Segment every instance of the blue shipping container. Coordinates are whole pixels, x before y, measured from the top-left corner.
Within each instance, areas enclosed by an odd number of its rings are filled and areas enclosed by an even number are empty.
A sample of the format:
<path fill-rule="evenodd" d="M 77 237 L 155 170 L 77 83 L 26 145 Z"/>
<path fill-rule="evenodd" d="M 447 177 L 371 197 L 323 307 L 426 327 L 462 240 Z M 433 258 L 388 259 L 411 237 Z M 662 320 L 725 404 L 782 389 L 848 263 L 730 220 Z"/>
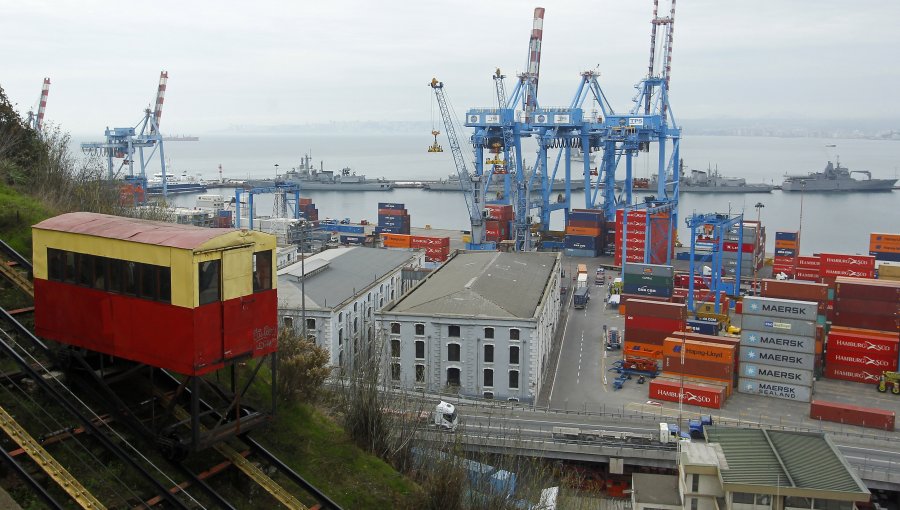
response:
<path fill-rule="evenodd" d="M 596 257 L 597 255 L 596 250 L 592 250 L 569 248 L 565 248 L 564 252 L 567 256 L 576 257 Z"/>
<path fill-rule="evenodd" d="M 797 232 L 776 232 L 776 240 L 797 241 Z"/>
<path fill-rule="evenodd" d="M 870 251 L 868 255 L 873 256 L 880 261 L 895 262 L 900 262 L 900 253 L 881 252 L 875 251 Z"/>
<path fill-rule="evenodd" d="M 359 245 L 363 244 L 365 240 L 365 236 L 360 236 L 340 235 L 340 244 L 354 244 Z"/>
<path fill-rule="evenodd" d="M 565 235 L 565 247 L 568 248 L 584 250 L 596 250 L 601 244 L 601 238 L 597 237 L 573 235 Z"/>
<path fill-rule="evenodd" d="M 718 335 L 718 324 L 715 322 L 702 321 L 694 320 L 687 320 L 686 325 L 689 330 L 699 334 L 714 335 Z"/>
<path fill-rule="evenodd" d="M 486 242 L 479 245 L 471 243 L 466 243 L 466 250 L 472 250 L 491 251 L 496 250 L 496 242 Z"/>
<path fill-rule="evenodd" d="M 387 203 L 379 202 L 378 204 L 378 208 L 381 209 L 405 209 L 405 205 L 401 203 Z"/>
<path fill-rule="evenodd" d="M 375 230 L 376 233 L 383 233 L 404 234 L 409 234 L 409 228 L 400 227 L 378 226 Z"/>
<path fill-rule="evenodd" d="M 541 244 L 544 249 L 549 250 L 560 250 L 565 248 L 565 244 L 563 242 L 553 241 L 543 241 Z"/>
<path fill-rule="evenodd" d="M 567 219 L 572 220 L 589 221 L 594 223 L 599 226 L 603 223 L 603 218 L 602 214 L 596 214 L 584 212 L 570 212 Z"/>
<path fill-rule="evenodd" d="M 671 297 L 673 292 L 673 287 L 662 287 L 646 285 L 632 284 L 625 284 L 623 287 L 623 294 L 631 294 L 660 297 Z"/>
<path fill-rule="evenodd" d="M 787 248 L 775 248 L 775 256 L 780 257 L 796 257 L 796 250 Z"/>

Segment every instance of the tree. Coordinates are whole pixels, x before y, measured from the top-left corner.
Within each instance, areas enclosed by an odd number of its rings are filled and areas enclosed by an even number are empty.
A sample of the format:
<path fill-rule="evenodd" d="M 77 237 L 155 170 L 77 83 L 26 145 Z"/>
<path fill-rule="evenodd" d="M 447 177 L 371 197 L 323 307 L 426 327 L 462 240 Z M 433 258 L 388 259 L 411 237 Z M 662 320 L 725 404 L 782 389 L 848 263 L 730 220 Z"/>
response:
<path fill-rule="evenodd" d="M 284 327 L 279 332 L 278 339 L 279 345 L 276 389 L 279 400 L 288 401 L 295 398 L 309 402 L 315 402 L 320 396 L 320 391 L 324 382 L 330 373 L 328 352 L 311 341 L 304 339 L 291 328 Z"/>

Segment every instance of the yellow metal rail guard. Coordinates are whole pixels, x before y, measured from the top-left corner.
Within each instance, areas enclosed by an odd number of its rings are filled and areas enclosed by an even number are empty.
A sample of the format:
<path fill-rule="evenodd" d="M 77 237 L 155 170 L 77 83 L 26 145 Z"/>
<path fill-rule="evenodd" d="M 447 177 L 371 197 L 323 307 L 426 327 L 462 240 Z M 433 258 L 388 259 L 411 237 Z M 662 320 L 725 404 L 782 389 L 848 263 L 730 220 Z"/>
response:
<path fill-rule="evenodd" d="M 26 277 L 22 276 L 19 272 L 7 265 L 5 261 L 0 260 L 0 272 L 10 280 L 33 298 L 34 296 L 34 291 L 33 284 Z"/>
<path fill-rule="evenodd" d="M 48 474 L 81 508 L 94 510 L 107 508 L 89 492 L 32 437 L 0 406 L 0 427 L 6 432 L 8 436 L 22 448 L 28 456 L 34 460 L 40 468 Z"/>

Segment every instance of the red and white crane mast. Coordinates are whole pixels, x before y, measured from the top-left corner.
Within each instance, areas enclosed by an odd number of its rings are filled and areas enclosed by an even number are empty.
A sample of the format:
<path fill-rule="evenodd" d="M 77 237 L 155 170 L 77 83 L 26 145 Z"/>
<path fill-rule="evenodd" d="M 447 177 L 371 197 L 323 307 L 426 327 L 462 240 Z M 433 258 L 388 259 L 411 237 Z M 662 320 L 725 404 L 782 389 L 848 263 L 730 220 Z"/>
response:
<path fill-rule="evenodd" d="M 43 84 L 36 114 L 33 110 L 28 112 L 28 119 L 27 119 L 29 127 L 38 132 L 42 130 L 48 96 L 49 96 L 50 78 L 46 77 L 43 81 Z"/>

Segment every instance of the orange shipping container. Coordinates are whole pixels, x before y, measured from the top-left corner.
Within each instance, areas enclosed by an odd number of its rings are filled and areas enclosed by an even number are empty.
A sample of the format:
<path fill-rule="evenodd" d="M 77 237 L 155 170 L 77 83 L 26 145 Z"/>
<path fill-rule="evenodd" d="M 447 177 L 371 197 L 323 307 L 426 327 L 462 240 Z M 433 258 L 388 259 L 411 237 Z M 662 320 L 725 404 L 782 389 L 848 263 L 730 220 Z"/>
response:
<path fill-rule="evenodd" d="M 409 248 L 411 243 L 411 236 L 403 234 L 398 234 L 382 233 L 381 235 L 384 246 L 389 247 L 398 247 Z"/>
<path fill-rule="evenodd" d="M 645 343 L 632 342 L 626 339 L 623 346 L 623 353 L 626 359 L 637 357 L 644 358 L 650 358 L 658 360 L 662 359 L 663 356 L 662 347 L 658 345 L 647 344 Z"/>
<path fill-rule="evenodd" d="M 691 340 L 684 340 L 670 337 L 665 339 L 663 346 L 664 355 L 676 357 L 681 356 L 683 350 L 685 359 L 693 359 L 712 362 L 734 364 L 735 349 L 735 345 L 727 345 Z"/>
<path fill-rule="evenodd" d="M 602 233 L 600 227 L 585 227 L 567 226 L 565 230 L 566 234 L 584 236 L 599 237 Z"/>

